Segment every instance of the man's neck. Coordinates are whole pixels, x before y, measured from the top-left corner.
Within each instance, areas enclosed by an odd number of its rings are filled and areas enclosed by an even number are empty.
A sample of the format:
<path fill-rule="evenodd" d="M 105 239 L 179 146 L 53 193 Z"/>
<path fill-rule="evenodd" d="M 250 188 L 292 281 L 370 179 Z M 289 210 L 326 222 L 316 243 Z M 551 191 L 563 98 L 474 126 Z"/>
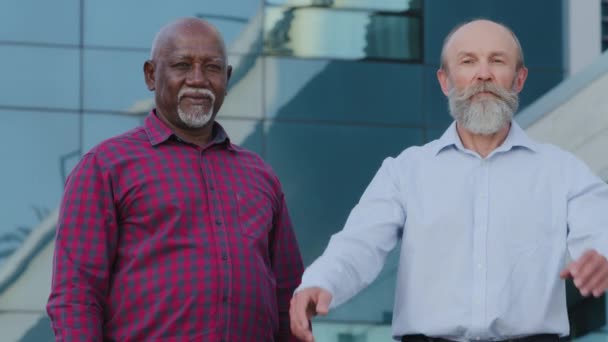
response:
<path fill-rule="evenodd" d="M 485 158 L 493 151 L 503 143 L 508 135 L 512 123 L 510 123 L 495 133 L 488 135 L 476 134 L 469 131 L 461 126 L 457 122 L 457 131 L 462 143 L 464 147 L 479 154 L 483 158 Z"/>
<path fill-rule="evenodd" d="M 200 147 L 204 147 L 211 141 L 213 137 L 212 130 L 213 122 L 209 122 L 205 127 L 195 130 L 187 130 L 175 127 L 173 129 L 176 135 L 180 138 L 188 142 L 196 145 Z"/>
<path fill-rule="evenodd" d="M 200 147 L 204 147 L 212 140 L 213 136 L 213 131 L 214 119 L 210 120 L 206 125 L 200 128 L 196 129 L 187 129 L 179 127 L 170 122 L 165 116 L 157 112 L 156 113 L 157 117 L 167 125 L 168 125 L 177 137 L 185 141 L 196 145 Z"/>

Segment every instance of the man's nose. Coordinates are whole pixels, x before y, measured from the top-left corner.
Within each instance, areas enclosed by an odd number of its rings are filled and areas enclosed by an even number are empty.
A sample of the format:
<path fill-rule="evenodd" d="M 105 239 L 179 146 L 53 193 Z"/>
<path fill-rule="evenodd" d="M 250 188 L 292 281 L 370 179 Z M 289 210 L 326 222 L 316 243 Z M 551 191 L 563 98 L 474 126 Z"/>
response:
<path fill-rule="evenodd" d="M 194 65 L 190 72 L 189 73 L 187 79 L 187 83 L 192 86 L 196 87 L 200 87 L 207 86 L 209 81 L 207 76 L 203 67 L 199 65 Z"/>
<path fill-rule="evenodd" d="M 476 78 L 478 81 L 482 81 L 484 82 L 492 80 L 493 76 L 489 66 L 487 63 L 478 63 L 478 70 L 477 68 Z"/>

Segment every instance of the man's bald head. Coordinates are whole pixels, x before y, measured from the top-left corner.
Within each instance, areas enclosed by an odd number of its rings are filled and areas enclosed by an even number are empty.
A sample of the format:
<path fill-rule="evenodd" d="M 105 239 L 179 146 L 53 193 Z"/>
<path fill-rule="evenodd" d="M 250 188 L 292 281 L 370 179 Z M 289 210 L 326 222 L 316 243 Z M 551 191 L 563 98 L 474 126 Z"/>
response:
<path fill-rule="evenodd" d="M 150 53 L 150 59 L 155 60 L 163 50 L 170 48 L 171 41 L 177 37 L 177 36 L 190 33 L 190 34 L 194 33 L 208 35 L 215 37 L 221 49 L 224 59 L 226 56 L 226 51 L 225 44 L 218 29 L 208 22 L 198 18 L 181 18 L 170 23 L 162 27 L 157 34 L 154 39 Z"/>
<path fill-rule="evenodd" d="M 447 70 L 447 52 L 452 44 L 454 38 L 459 38 L 458 35 L 466 35 L 469 31 L 487 28 L 502 31 L 510 36 L 514 47 L 516 49 L 517 61 L 517 68 L 524 66 L 524 57 L 522 48 L 518 38 L 510 28 L 503 24 L 493 21 L 485 19 L 475 19 L 456 26 L 446 37 L 443 44 L 441 54 L 441 69 Z"/>

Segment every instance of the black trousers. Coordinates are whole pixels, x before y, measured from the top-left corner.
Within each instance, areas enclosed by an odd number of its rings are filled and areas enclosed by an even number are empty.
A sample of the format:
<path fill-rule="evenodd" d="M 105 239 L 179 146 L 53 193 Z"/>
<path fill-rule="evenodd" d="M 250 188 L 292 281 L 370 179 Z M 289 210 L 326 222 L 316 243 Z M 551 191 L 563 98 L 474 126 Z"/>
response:
<path fill-rule="evenodd" d="M 559 335 L 554 334 L 538 334 L 540 335 L 535 335 L 524 337 L 519 338 L 507 339 L 501 342 L 556 342 L 560 341 Z M 446 339 L 429 337 L 424 335 L 406 335 L 401 338 L 401 342 L 454 342 Z"/>

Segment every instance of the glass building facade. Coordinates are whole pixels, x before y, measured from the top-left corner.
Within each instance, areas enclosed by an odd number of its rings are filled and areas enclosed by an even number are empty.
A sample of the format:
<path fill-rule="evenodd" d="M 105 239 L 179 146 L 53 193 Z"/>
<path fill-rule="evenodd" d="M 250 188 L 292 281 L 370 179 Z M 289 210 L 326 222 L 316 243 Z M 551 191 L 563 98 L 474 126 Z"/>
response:
<path fill-rule="evenodd" d="M 234 141 L 260 154 L 276 171 L 283 184 L 305 262 L 309 265 L 324 249 L 331 235 L 340 229 L 350 211 L 384 158 L 393 156 L 409 146 L 423 144 L 438 137 L 450 123 L 446 102 L 435 78 L 443 38 L 456 23 L 482 16 L 506 23 L 514 29 L 524 48 L 530 75 L 521 99 L 524 107 L 564 79 L 563 12 L 561 1 L 445 0 L 280 0 L 166 1 L 70 0 L 47 2 L 32 0 L 5 0 L 0 3 L 0 56 L 0 73 L 5 81 L 0 84 L 0 149 L 4 162 L 0 174 L 0 330 L 9 341 L 52 341 L 52 335 L 44 309 L 50 286 L 50 261 L 53 239 L 52 219 L 58 207 L 67 174 L 82 155 L 100 141 L 139 125 L 153 104 L 153 95 L 145 87 L 142 69 L 157 29 L 171 20 L 188 15 L 206 19 L 217 26 L 227 42 L 229 61 L 234 69 L 226 101 L 218 117 Z M 397 254 L 394 250 L 379 278 L 358 296 L 315 323 L 318 341 L 356 342 L 389 340 Z M 572 330 L 580 334 L 603 324 L 605 313 L 603 301 L 586 302 L 572 294 L 571 307 L 576 308 L 580 323 Z"/>

